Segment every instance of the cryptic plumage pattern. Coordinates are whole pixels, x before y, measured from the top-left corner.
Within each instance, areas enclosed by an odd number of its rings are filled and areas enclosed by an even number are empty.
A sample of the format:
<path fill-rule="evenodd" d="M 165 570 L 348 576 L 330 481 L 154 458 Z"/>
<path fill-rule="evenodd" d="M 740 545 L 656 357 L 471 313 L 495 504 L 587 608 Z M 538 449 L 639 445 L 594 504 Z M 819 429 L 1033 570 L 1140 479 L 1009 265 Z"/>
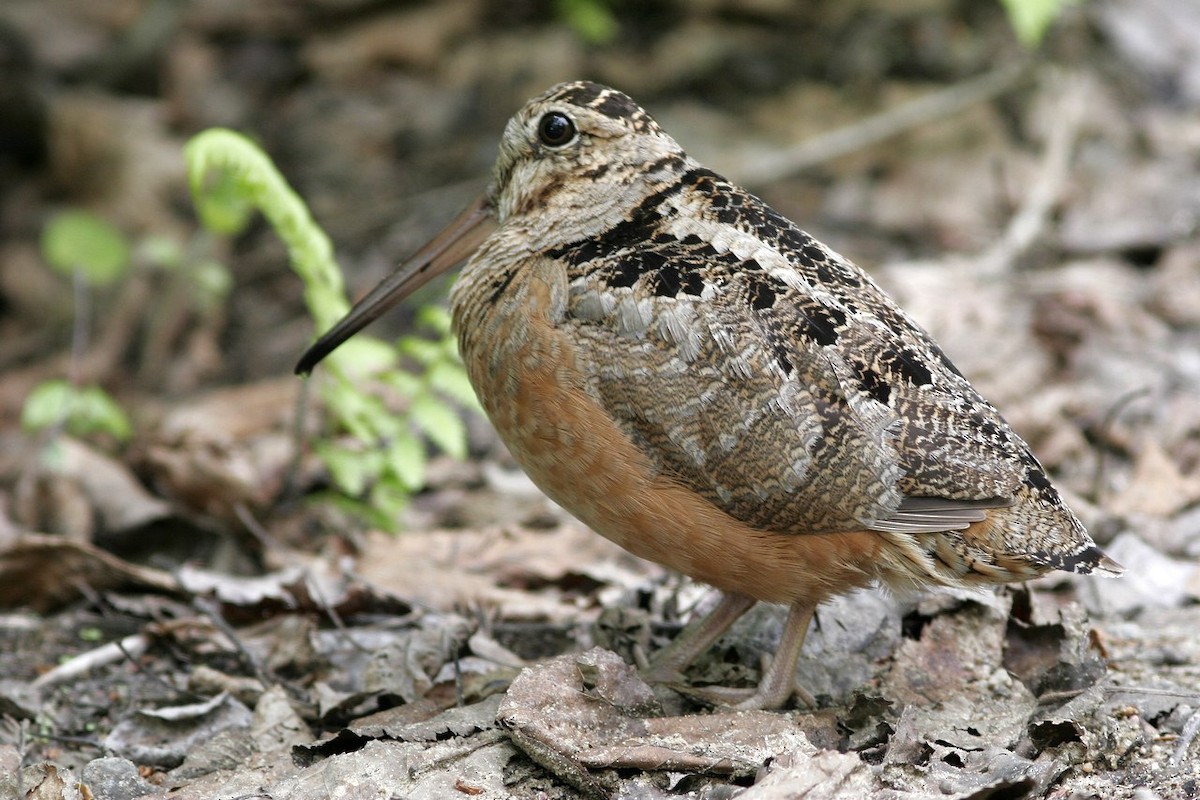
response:
<path fill-rule="evenodd" d="M 500 227 L 467 266 L 451 297 L 465 359 L 488 411 L 517 458 L 541 484 L 565 466 L 523 453 L 528 432 L 502 407 L 521 393 L 520 376 L 534 360 L 570 358 L 570 377 L 645 458 L 655 475 L 685 487 L 736 521 L 782 537 L 870 530 L 904 555 L 860 568 L 893 584 L 965 585 L 1020 580 L 1057 568 L 1084 572 L 1110 564 L 1063 503 L 1028 448 L 917 325 L 860 268 L 816 240 L 749 193 L 695 162 L 628 96 L 594 83 L 561 84 L 531 101 L 507 124 L 490 194 Z M 578 132 L 566 146 L 550 147 L 538 140 L 537 123 L 553 111 L 567 116 Z M 561 352 L 543 353 L 538 331 L 557 341 Z M 571 495 L 550 489 L 567 510 L 578 511 Z M 602 534 L 612 523 L 582 514 Z M 553 420 L 557 409 L 546 407 L 537 412 Z M 545 329 L 532 322 L 541 313 Z"/>

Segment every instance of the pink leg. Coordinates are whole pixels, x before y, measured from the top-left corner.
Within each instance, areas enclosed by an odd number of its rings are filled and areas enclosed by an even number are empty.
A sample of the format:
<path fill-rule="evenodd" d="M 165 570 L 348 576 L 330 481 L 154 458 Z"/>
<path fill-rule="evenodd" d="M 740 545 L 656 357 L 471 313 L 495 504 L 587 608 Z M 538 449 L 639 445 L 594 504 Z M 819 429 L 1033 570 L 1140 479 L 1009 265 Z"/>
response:
<path fill-rule="evenodd" d="M 642 677 L 649 682 L 671 683 L 680 681 L 684 670 L 700 655 L 704 652 L 756 603 L 755 599 L 742 595 L 723 593 L 719 603 L 706 615 L 691 621 L 670 645 L 656 653 L 648 665 L 643 665 Z"/>
<path fill-rule="evenodd" d="M 795 684 L 795 668 L 817 605 L 813 602 L 797 602 L 792 605 L 776 651 L 757 688 L 753 690 L 714 686 L 684 689 L 685 694 L 716 704 L 731 706 L 739 710 L 762 709 L 782 708 L 795 693 L 809 708 L 816 708 L 815 699 L 805 690 Z M 718 637 L 741 613 L 726 623 L 714 638 Z"/>

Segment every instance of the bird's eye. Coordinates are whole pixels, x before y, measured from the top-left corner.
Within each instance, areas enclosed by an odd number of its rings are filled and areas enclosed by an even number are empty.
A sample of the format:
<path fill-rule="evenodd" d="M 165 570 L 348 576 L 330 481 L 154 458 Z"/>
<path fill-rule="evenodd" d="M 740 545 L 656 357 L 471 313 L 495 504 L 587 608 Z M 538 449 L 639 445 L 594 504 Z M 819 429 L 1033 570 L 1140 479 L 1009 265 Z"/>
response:
<path fill-rule="evenodd" d="M 576 128 L 571 119 L 561 112 L 549 112 L 542 117 L 538 125 L 538 136 L 542 143 L 549 147 L 561 147 L 573 140 L 576 134 Z"/>

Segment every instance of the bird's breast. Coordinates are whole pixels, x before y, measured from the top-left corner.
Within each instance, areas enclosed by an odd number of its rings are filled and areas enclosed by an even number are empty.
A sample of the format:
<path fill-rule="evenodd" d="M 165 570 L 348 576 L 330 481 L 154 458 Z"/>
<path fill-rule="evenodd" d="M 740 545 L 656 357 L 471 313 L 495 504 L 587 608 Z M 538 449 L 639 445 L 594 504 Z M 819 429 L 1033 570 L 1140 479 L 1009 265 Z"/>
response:
<path fill-rule="evenodd" d="M 663 474 L 588 389 L 583 357 L 565 324 L 568 285 L 566 275 L 555 261 L 532 261 L 488 273 L 467 271 L 452 295 L 452 309 L 468 374 L 484 409 L 516 461 L 544 493 L 591 528 L 635 554 L 715 586 L 772 602 L 822 599 L 838 586 L 865 584 L 871 577 L 878 537 L 862 531 L 826 536 L 788 536 L 760 530 L 732 517 L 695 492 Z"/>

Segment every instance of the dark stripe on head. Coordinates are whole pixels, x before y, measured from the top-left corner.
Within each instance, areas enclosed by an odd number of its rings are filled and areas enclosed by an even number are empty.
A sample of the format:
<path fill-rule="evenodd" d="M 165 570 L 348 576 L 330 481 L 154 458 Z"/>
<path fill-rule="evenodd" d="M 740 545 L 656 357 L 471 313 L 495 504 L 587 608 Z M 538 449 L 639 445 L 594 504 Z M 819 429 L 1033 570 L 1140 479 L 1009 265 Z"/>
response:
<path fill-rule="evenodd" d="M 581 106 L 587 106 L 603 94 L 612 90 L 592 82 L 581 81 L 560 85 L 547 96 L 547 101 L 554 101 Z"/>
<path fill-rule="evenodd" d="M 627 121 L 636 132 L 647 132 L 660 130 L 650 116 L 629 97 L 622 92 L 589 81 L 580 81 L 560 85 L 549 92 L 545 97 L 546 102 L 559 102 L 593 110 L 612 119 Z"/>
<path fill-rule="evenodd" d="M 614 90 L 607 90 L 590 107 L 602 114 L 615 119 L 631 118 L 643 110 L 626 95 Z"/>

